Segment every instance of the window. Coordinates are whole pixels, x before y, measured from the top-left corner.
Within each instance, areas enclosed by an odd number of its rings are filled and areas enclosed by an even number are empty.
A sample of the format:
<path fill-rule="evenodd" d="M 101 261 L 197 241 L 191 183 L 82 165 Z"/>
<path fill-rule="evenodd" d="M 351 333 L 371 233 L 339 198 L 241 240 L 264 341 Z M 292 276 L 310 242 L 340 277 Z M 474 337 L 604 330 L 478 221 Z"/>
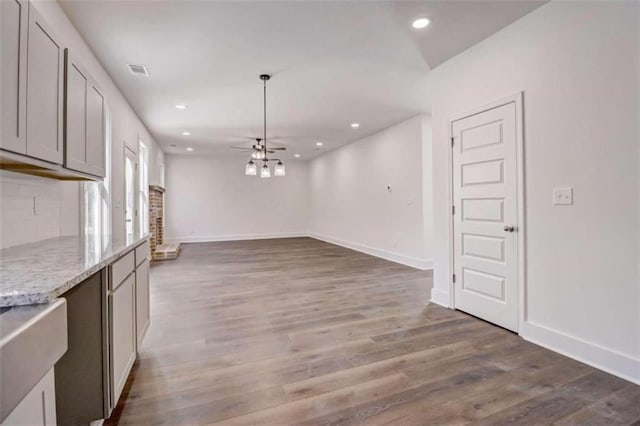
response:
<path fill-rule="evenodd" d="M 141 232 L 145 234 L 149 232 L 149 152 L 147 147 L 140 139 L 139 144 L 139 159 L 138 163 L 139 177 L 138 181 L 139 183 L 139 228 Z"/>
<path fill-rule="evenodd" d="M 102 182 L 87 181 L 83 183 L 81 190 L 83 225 L 82 232 L 86 242 L 89 242 L 97 250 L 103 251 L 111 242 L 109 238 L 102 238 L 111 234 L 111 172 L 112 122 L 111 111 L 105 107 L 105 125 L 104 129 L 105 147 L 105 176 Z"/>

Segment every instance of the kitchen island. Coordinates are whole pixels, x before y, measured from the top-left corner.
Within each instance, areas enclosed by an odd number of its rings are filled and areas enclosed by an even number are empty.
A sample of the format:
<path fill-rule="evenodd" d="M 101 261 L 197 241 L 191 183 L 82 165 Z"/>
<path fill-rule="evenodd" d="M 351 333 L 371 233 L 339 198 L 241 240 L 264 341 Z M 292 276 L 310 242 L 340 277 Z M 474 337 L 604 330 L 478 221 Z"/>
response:
<path fill-rule="evenodd" d="M 0 335 L 4 346 L 0 346 L 0 351 L 16 354 L 33 350 L 24 343 L 34 339 L 16 339 L 16 329 L 23 333 L 33 333 L 36 325 L 48 324 L 47 320 L 26 322 L 19 327 L 4 327 L 6 318 L 27 318 L 27 312 L 35 312 L 55 304 L 58 320 L 63 320 L 64 333 L 58 333 L 58 341 L 44 340 L 41 344 L 65 346 L 54 359 L 48 358 L 49 366 L 17 364 L 25 369 L 40 372 L 27 377 L 14 387 L 16 376 L 2 375 L 2 389 L 22 389 L 19 394 L 11 395 L 5 390 L 0 411 L 0 423 L 18 412 L 33 413 L 34 409 L 20 410 L 21 405 L 31 400 L 24 390 L 37 391 L 41 381 L 55 382 L 55 414 L 58 424 L 87 424 L 91 421 L 109 417 L 118 400 L 136 358 L 137 348 L 149 325 L 149 248 L 147 235 L 132 235 L 123 243 L 111 244 L 111 236 L 95 234 L 82 237 L 59 237 L 0 250 L 0 320 L 7 335 Z M 16 368 L 5 363 L 11 360 L 15 362 L 15 357 L 0 357 L 0 370 L 9 371 Z M 51 424 L 51 409 L 41 422 Z"/>

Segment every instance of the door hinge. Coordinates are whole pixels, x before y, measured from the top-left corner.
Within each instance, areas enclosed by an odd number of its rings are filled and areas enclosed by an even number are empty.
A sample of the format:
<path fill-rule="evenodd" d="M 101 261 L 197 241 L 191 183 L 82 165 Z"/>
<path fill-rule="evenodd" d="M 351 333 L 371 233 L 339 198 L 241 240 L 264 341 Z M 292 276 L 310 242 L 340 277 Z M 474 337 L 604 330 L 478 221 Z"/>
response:
<path fill-rule="evenodd" d="M 455 140 L 455 136 L 451 136 L 450 140 L 451 142 L 451 147 L 455 146 L 454 145 Z"/>
<path fill-rule="evenodd" d="M 456 281 L 456 274 L 453 274 L 452 277 L 453 283 L 457 282 Z"/>
<path fill-rule="evenodd" d="M 452 215 L 455 215 L 455 206 L 452 206 Z"/>

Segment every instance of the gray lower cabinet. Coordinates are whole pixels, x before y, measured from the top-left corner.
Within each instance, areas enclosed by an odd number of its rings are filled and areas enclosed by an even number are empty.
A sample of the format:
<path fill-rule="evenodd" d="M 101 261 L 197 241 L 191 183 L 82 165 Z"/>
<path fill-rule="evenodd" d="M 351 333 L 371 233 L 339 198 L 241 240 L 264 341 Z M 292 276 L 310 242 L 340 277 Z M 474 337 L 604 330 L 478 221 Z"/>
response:
<path fill-rule="evenodd" d="M 7 417 L 0 426 L 14 426 L 18 425 L 39 426 L 47 426 L 56 425 L 55 387 L 54 380 L 54 370 L 50 369 L 44 377 L 40 380 L 20 403 Z"/>
<path fill-rule="evenodd" d="M 0 148 L 20 154 L 26 154 L 26 86 L 23 80 L 26 75 L 27 54 L 28 4 L 26 0 L 7 0 L 0 2 L 0 37 L 2 41 L 0 73 Z"/>
<path fill-rule="evenodd" d="M 149 259 L 138 256 L 139 263 L 135 261 L 137 252 L 148 253 L 148 241 L 121 256 L 111 264 L 62 295 L 67 300 L 67 316 L 68 350 L 55 365 L 56 404 L 58 425 L 78 425 L 109 417 L 121 395 L 136 358 L 137 347 L 149 323 L 148 289 L 149 285 Z"/>
<path fill-rule="evenodd" d="M 105 173 L 104 98 L 94 81 L 78 59 L 69 50 L 65 48 L 65 115 L 64 138 L 65 143 L 64 158 L 64 167 L 99 177 L 104 177 Z"/>
<path fill-rule="evenodd" d="M 136 322 L 137 342 L 139 347 L 150 324 L 150 282 L 149 278 L 150 268 L 150 259 L 149 242 L 145 242 L 135 249 L 136 269 Z"/>
<path fill-rule="evenodd" d="M 111 327 L 110 344 L 111 397 L 115 407 L 123 389 L 136 357 L 137 344 L 135 321 L 136 316 L 135 293 L 135 272 L 132 271 L 128 277 L 113 290 L 109 296 L 109 314 Z"/>
<path fill-rule="evenodd" d="M 64 50 L 58 37 L 43 19 L 35 7 L 30 3 L 29 12 L 27 55 L 26 90 L 26 103 L 27 107 L 26 118 L 26 155 L 56 164 L 63 164 L 63 92 Z"/>

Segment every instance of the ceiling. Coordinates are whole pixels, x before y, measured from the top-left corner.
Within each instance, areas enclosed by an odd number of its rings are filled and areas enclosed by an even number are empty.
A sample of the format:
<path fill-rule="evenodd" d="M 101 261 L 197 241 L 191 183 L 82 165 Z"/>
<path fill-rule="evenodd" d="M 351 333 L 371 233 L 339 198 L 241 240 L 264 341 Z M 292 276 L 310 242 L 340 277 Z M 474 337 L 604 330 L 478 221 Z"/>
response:
<path fill-rule="evenodd" d="M 286 2 L 266 1 L 110 1 L 62 0 L 61 6 L 166 153 L 184 153 L 187 146 L 194 147 L 193 154 L 233 155 L 230 146 L 250 145 L 252 138 L 262 135 L 262 83 L 257 76 L 262 73 L 273 74 L 268 86 L 268 138 L 289 149 L 281 158 L 292 158 L 295 152 L 308 159 L 421 113 L 429 113 L 428 71 L 541 5 L 545 1 L 290 1 Z M 421 15 L 429 16 L 433 23 L 423 31 L 411 28 L 412 20 Z M 143 64 L 149 68 L 150 78 L 131 74 L 126 64 Z M 176 110 L 175 104 L 187 104 L 185 111 Z M 351 129 L 350 122 L 360 122 L 360 129 Z M 322 149 L 315 146 L 318 141 L 323 141 Z"/>

